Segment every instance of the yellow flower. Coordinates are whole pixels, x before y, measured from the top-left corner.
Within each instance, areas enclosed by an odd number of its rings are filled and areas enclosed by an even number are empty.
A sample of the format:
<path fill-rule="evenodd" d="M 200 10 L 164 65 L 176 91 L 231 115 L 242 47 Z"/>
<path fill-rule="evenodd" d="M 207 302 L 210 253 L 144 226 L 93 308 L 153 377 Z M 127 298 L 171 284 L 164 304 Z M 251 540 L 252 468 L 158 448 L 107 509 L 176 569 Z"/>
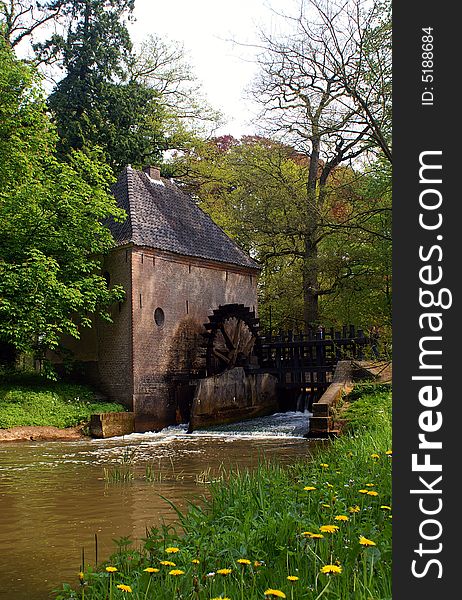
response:
<path fill-rule="evenodd" d="M 312 491 L 317 489 L 313 486 L 306 486 L 302 489 L 304 489 L 304 491 Z"/>
<path fill-rule="evenodd" d="M 292 582 L 298 581 L 299 579 L 299 577 L 290 575 L 288 577 L 287 575 L 287 580 L 291 581 Z"/>
<path fill-rule="evenodd" d="M 254 567 L 258 568 L 259 567 L 263 566 L 264 564 L 264 562 L 262 561 L 254 561 Z"/>
<path fill-rule="evenodd" d="M 376 491 L 371 490 L 373 491 L 369 491 L 368 490 L 367 495 L 374 496 L 378 496 L 378 492 Z"/>
<path fill-rule="evenodd" d="M 359 493 L 363 494 L 367 494 L 368 492 L 368 490 L 366 489 L 357 490 L 359 491 Z"/>
<path fill-rule="evenodd" d="M 117 568 L 112 566 L 108 566 L 107 568 L 106 566 L 106 571 L 110 573 L 116 572 L 117 570 Z"/>
<path fill-rule="evenodd" d="M 322 534 L 312 533 L 310 536 L 311 539 L 322 539 L 324 536 Z"/>
<path fill-rule="evenodd" d="M 164 561 L 160 561 L 160 564 L 166 566 L 176 566 L 176 564 L 170 561 L 162 560 Z"/>
<path fill-rule="evenodd" d="M 376 546 L 376 543 L 371 540 L 368 539 L 363 536 L 360 536 L 359 543 L 364 546 Z"/>
<path fill-rule="evenodd" d="M 210 599 L 213 600 L 231 600 L 231 599 L 227 597 L 223 597 L 219 596 L 221 597 L 217 597 Z"/>
<path fill-rule="evenodd" d="M 159 569 L 151 567 L 149 567 L 143 570 L 146 572 L 151 573 L 155 573 L 159 572 Z"/>
<path fill-rule="evenodd" d="M 381 457 L 378 454 L 374 453 L 372 455 L 371 453 L 371 458 L 375 459 L 379 459 Z"/>
<path fill-rule="evenodd" d="M 194 564 L 199 564 L 200 562 L 200 560 L 198 559 L 192 559 L 191 563 L 192 562 Z"/>
<path fill-rule="evenodd" d="M 390 506 L 384 505 L 380 506 L 381 509 L 387 510 L 391 511 L 392 510 Z"/>
<path fill-rule="evenodd" d="M 312 534 L 312 532 L 310 531 L 305 531 L 300 535 L 307 536 L 311 536 Z"/>
<path fill-rule="evenodd" d="M 393 455 L 392 454 L 392 450 L 390 449 L 386 451 L 385 454 L 389 456 Z"/>
<path fill-rule="evenodd" d="M 174 569 L 170 571 L 169 570 L 169 575 L 176 576 L 183 575 L 185 572 L 182 570 L 178 569 Z"/>
<path fill-rule="evenodd" d="M 360 512 L 360 507 L 357 505 L 353 506 L 348 508 L 350 509 L 348 509 L 350 513 L 355 513 Z"/>
<path fill-rule="evenodd" d="M 321 506 L 325 508 L 330 508 L 332 507 L 328 504 L 322 504 Z"/>
<path fill-rule="evenodd" d="M 217 573 L 223 575 L 227 575 L 231 573 L 232 571 L 232 569 L 226 568 L 222 569 L 218 569 L 217 572 Z"/>
<path fill-rule="evenodd" d="M 124 592 L 132 593 L 132 590 L 130 586 L 122 584 L 120 584 L 116 586 L 117 588 Z"/>
<path fill-rule="evenodd" d="M 342 568 L 337 565 L 330 564 L 323 566 L 320 571 L 323 573 L 327 574 L 334 573 L 339 574 L 342 572 Z"/>
<path fill-rule="evenodd" d="M 273 589 L 270 588 L 264 591 L 265 596 L 272 596 L 280 598 L 286 598 L 286 595 L 281 590 Z"/>
<path fill-rule="evenodd" d="M 79 572 L 78 575 L 79 581 L 82 583 L 84 580 L 84 574 L 83 572 Z"/>
<path fill-rule="evenodd" d="M 328 468 L 329 465 L 325 463 L 320 463 L 320 466 L 323 468 Z"/>
<path fill-rule="evenodd" d="M 175 547 L 167 547 L 165 550 L 165 552 L 169 554 L 174 553 L 175 553 L 179 552 L 179 548 Z"/>
<path fill-rule="evenodd" d="M 346 515 L 338 515 L 334 517 L 335 520 L 340 521 L 348 521 L 349 519 L 350 518 Z"/>
<path fill-rule="evenodd" d="M 375 484 L 371 483 L 366 483 L 365 485 L 368 487 L 375 487 Z"/>
<path fill-rule="evenodd" d="M 334 533 L 339 529 L 339 527 L 335 525 L 323 525 L 319 527 L 319 529 L 321 532 Z"/>
<path fill-rule="evenodd" d="M 247 559 L 242 559 L 242 558 L 237 560 L 237 563 L 244 565 L 250 565 L 251 563 L 251 561 Z"/>

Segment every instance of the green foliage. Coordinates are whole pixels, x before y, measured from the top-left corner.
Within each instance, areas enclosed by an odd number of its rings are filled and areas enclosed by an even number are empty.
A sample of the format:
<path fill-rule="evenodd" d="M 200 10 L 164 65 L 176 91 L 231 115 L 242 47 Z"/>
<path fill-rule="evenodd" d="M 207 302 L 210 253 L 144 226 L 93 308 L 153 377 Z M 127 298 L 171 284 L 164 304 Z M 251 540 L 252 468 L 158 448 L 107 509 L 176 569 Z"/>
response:
<path fill-rule="evenodd" d="M 25 376 L 21 374 L 10 378 L 2 377 L 3 381 L 0 385 L 0 428 L 7 428 L 21 426 L 53 426 L 61 428 L 76 426 L 88 421 L 91 414 L 124 411 L 124 407 L 120 404 L 97 401 L 93 391 L 86 386 L 68 383 L 47 381 L 35 375 Z"/>
<path fill-rule="evenodd" d="M 110 218 L 121 220 L 125 214 L 118 209 L 108 187 L 112 180 L 110 171 L 101 161 L 97 153 L 73 152 L 66 164 L 55 157 L 56 133 L 47 116 L 42 92 L 35 71 L 15 58 L 12 51 L 0 45 L 0 340 L 11 343 L 20 351 L 32 350 L 41 355 L 48 349 L 56 348 L 62 334 L 79 337 L 79 326 L 88 326 L 93 313 L 109 319 L 107 309 L 113 302 L 123 299 L 123 290 L 119 287 L 108 289 L 104 278 L 100 276 L 100 257 L 112 247 L 113 239 L 103 222 Z"/>
<path fill-rule="evenodd" d="M 317 273 L 321 324 L 330 325 L 352 323 L 366 327 L 375 323 L 386 327 L 391 323 L 391 274 L 390 171 L 386 165 L 378 162 L 372 172 L 367 173 L 344 167 L 334 169 L 323 185 L 323 202 L 316 207 L 316 257 L 306 258 L 305 239 L 312 226 L 312 211 L 307 209 L 306 184 L 310 163 L 306 156 L 289 147 L 265 138 L 244 137 L 240 140 L 225 135 L 208 143 L 195 143 L 189 152 L 175 160 L 174 167 L 176 176 L 182 178 L 199 200 L 201 206 L 217 223 L 262 265 L 259 292 L 259 313 L 264 328 L 302 329 L 304 325 L 303 270 L 308 262 Z"/>
<path fill-rule="evenodd" d="M 83 574 L 79 591 L 66 584 L 57 593 L 57 599 L 81 598 L 82 590 L 87 600 L 124 597 L 118 585 L 130 586 L 130 596 L 137 600 L 157 599 L 164 600 L 179 597 L 203 600 L 221 597 L 255 600 L 263 598 L 268 588 L 281 590 L 287 598 L 317 599 L 322 595 L 333 600 L 377 598 L 391 600 L 391 423 L 382 408 L 390 403 L 390 394 L 374 393 L 355 401 L 357 408 L 363 403 L 370 408 L 368 414 L 357 420 L 350 434 L 320 445 L 307 461 L 288 467 L 262 463 L 255 471 L 229 472 L 228 479 L 212 484 L 210 497 L 190 506 L 187 513 L 178 512 L 179 526 L 151 530 L 138 550 L 125 537 L 118 543 L 118 551 L 95 571 L 88 569 Z M 310 532 L 319 534 L 321 525 L 335 525 L 339 529 L 332 533 L 324 532 L 319 539 L 311 537 Z M 321 572 L 322 567 L 333 564 L 341 567 L 341 573 L 328 575 Z M 362 536 L 376 545 L 364 546 L 359 542 Z M 111 573 L 105 570 L 107 565 L 117 569 Z M 179 569 L 181 574 L 170 574 L 171 569 Z M 175 566 L 161 563 L 166 560 L 174 562 Z M 296 581 L 287 580 L 288 576 L 298 577 Z M 219 569 L 231 569 L 221 575 Z M 341 514 L 348 519 L 336 519 Z"/>

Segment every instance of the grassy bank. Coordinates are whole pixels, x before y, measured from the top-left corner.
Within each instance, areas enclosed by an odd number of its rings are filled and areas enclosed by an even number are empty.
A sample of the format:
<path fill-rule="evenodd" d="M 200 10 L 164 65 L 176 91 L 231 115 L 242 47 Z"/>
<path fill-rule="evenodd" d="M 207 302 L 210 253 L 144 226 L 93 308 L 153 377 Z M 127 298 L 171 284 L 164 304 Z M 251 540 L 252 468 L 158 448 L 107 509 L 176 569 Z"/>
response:
<path fill-rule="evenodd" d="M 355 394 L 347 414 L 347 433 L 331 443 L 326 443 L 311 461 L 287 467 L 270 464 L 262 465 L 255 471 L 230 474 L 228 481 L 213 485 L 210 497 L 199 506 L 191 506 L 187 514 L 179 514 L 179 528 L 152 529 L 139 550 L 123 539 L 119 544 L 118 551 L 95 572 L 88 570 L 80 574 L 80 587 L 65 585 L 57 597 L 61 600 L 75 598 L 93 600 L 132 598 L 139 600 L 209 599 L 253 600 L 266 598 L 384 600 L 391 599 L 391 393 L 370 388 Z"/>
<path fill-rule="evenodd" d="M 0 378 L 0 428 L 3 429 L 20 426 L 52 426 L 62 428 L 76 426 L 87 421 L 92 413 L 121 411 L 125 409 L 119 404 L 98 401 L 95 396 L 95 392 L 86 386 L 46 380 L 34 374 L 29 375 L 5 375 Z"/>

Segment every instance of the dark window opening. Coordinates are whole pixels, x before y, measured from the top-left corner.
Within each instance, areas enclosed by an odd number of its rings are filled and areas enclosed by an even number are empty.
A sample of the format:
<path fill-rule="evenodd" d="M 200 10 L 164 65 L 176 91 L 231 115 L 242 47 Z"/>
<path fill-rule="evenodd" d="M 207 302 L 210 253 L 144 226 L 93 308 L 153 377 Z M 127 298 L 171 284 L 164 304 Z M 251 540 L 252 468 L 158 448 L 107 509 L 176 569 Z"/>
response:
<path fill-rule="evenodd" d="M 109 288 L 111 280 L 110 273 L 107 271 L 106 270 L 103 274 L 103 278 L 105 279 L 107 287 Z"/>
<path fill-rule="evenodd" d="M 163 310 L 159 307 L 155 309 L 154 314 L 154 320 L 157 326 L 161 327 L 164 323 L 165 319 L 165 315 Z"/>

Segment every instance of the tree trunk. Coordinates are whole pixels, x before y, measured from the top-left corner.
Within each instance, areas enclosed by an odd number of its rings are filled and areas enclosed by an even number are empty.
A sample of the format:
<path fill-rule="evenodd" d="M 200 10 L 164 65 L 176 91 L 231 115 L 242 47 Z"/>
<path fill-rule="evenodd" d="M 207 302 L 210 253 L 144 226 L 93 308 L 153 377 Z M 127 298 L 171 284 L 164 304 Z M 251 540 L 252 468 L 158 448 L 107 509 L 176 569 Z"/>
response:
<path fill-rule="evenodd" d="M 311 139 L 312 145 L 308 177 L 306 186 L 307 190 L 306 215 L 307 223 L 306 232 L 304 236 L 303 285 L 304 320 L 305 330 L 316 325 L 319 319 L 318 292 L 318 255 L 316 238 L 318 225 L 318 208 L 317 187 L 319 167 L 320 143 L 320 138 L 315 136 Z"/>
<path fill-rule="evenodd" d="M 304 314 L 304 319 L 305 331 L 316 325 L 319 319 L 318 292 L 318 277 L 317 254 L 317 248 L 316 244 L 312 243 L 312 239 L 307 235 L 305 238 L 304 261 L 303 268 L 303 292 Z"/>

